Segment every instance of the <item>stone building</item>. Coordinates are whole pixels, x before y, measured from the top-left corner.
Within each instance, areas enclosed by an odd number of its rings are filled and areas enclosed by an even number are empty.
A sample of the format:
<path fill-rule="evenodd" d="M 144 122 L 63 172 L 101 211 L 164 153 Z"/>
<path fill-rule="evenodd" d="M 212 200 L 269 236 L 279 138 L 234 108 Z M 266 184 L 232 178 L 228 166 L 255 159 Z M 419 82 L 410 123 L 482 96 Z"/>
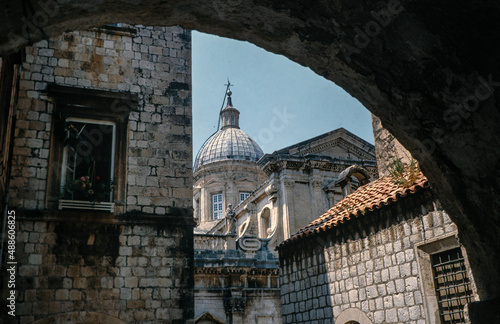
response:
<path fill-rule="evenodd" d="M 195 161 L 194 178 L 194 210 L 198 225 L 195 229 L 194 241 L 195 255 L 195 323 L 281 323 L 281 308 L 278 258 L 275 250 L 276 246 L 339 201 L 345 193 L 378 176 L 373 146 L 342 128 L 265 155 L 256 142 L 239 129 L 239 111 L 233 106 L 230 91 L 227 105 L 220 113 L 222 128 L 205 142 Z"/>
<path fill-rule="evenodd" d="M 395 168 L 386 175 L 358 189 L 279 246 L 281 277 L 281 294 L 283 318 L 283 323 L 333 323 L 339 324 L 404 323 L 418 324 L 451 323 L 465 323 L 464 305 L 478 299 L 478 292 L 471 273 L 466 251 L 459 241 L 456 226 L 441 207 L 430 187 L 429 182 L 414 163 L 405 169 Z"/>
<path fill-rule="evenodd" d="M 496 18 L 500 12 L 500 3 L 495 1 L 463 2 L 459 5 L 453 1 L 417 3 L 410 1 L 361 1 L 338 5 L 327 1 L 313 6 L 301 6 L 292 1 L 277 5 L 272 1 L 235 1 L 222 3 L 218 1 L 159 1 L 141 2 L 91 0 L 85 1 L 7 1 L 3 1 L 4 24 L 0 24 L 0 55 L 5 55 L 29 43 L 70 30 L 103 25 L 110 22 L 131 20 L 146 25 L 180 25 L 201 31 L 251 42 L 271 52 L 283 55 L 338 84 L 365 105 L 419 161 L 436 190 L 436 194 L 459 228 L 461 241 L 467 246 L 482 300 L 472 308 L 477 315 L 488 314 L 496 319 L 500 295 L 500 187 L 499 183 L 500 137 L 500 111 L 496 104 L 500 99 L 500 92 L 495 90 L 496 76 L 500 74 L 500 66 L 496 61 L 498 25 Z"/>
<path fill-rule="evenodd" d="M 2 311 L 2 323 L 93 322 L 184 323 L 193 318 L 193 248 L 191 140 L 191 32 L 178 28 L 131 26 L 118 24 L 61 34 L 27 47 L 17 55 L 1 58 L 1 76 L 2 148 L 12 148 L 2 151 L 2 198 L 8 199 L 9 215 L 15 213 L 15 249 L 3 245 L 3 257 L 15 263 L 15 318 Z M 2 270 L 2 301 L 10 297 L 9 275 L 5 266 Z"/>

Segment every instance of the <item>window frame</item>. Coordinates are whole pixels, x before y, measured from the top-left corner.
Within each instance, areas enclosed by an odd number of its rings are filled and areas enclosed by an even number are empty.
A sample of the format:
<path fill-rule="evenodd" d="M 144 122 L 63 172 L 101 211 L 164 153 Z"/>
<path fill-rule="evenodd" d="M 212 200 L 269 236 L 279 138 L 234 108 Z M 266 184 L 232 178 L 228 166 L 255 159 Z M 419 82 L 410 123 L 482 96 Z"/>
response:
<path fill-rule="evenodd" d="M 212 219 L 215 220 L 219 220 L 224 218 L 224 198 L 222 193 L 215 193 L 211 195 L 212 209 Z M 221 200 L 216 202 L 213 198 L 220 197 Z M 216 207 L 216 203 L 219 208 L 221 209 L 215 209 Z M 220 214 L 220 217 L 217 217 L 218 214 Z M 217 212 L 217 216 L 216 214 Z"/>
<path fill-rule="evenodd" d="M 128 145 L 128 121 L 130 112 L 137 109 L 138 98 L 136 94 L 79 88 L 50 84 L 47 89 L 48 96 L 53 98 L 53 105 L 51 143 L 49 156 L 48 175 L 45 206 L 49 209 L 56 209 L 60 198 L 61 180 L 63 161 L 64 147 L 63 142 L 65 135 L 64 130 L 66 122 L 69 118 L 98 120 L 115 124 L 115 138 L 113 160 L 115 187 L 112 194 L 114 203 L 118 206 L 114 210 L 115 214 L 125 212 L 126 190 L 126 172 Z"/>
<path fill-rule="evenodd" d="M 239 203 L 243 202 L 245 200 L 249 197 L 251 193 L 249 192 L 239 192 Z M 243 195 L 245 196 L 243 200 L 242 198 L 242 194 Z"/>
<path fill-rule="evenodd" d="M 67 122 L 84 123 L 98 125 L 103 125 L 112 126 L 112 132 L 111 147 L 112 149 L 110 153 L 110 170 L 109 179 L 110 181 L 114 180 L 115 176 L 114 170 L 115 168 L 116 137 L 116 123 L 112 121 L 94 119 L 88 118 L 69 117 L 65 119 L 65 124 L 69 123 Z M 66 174 L 67 168 L 65 167 L 68 162 L 68 146 L 66 145 L 63 149 L 62 163 L 61 170 L 61 178 L 60 191 L 62 192 L 64 187 L 66 183 Z M 109 202 L 113 202 L 113 191 L 110 194 Z M 72 200 L 78 200 L 77 198 Z"/>
<path fill-rule="evenodd" d="M 431 255 L 431 263 L 433 271 L 434 284 L 440 317 L 442 323 L 460 323 L 456 318 L 446 320 L 446 317 L 455 317 L 454 313 L 459 316 L 465 322 L 464 306 L 473 300 L 472 284 L 467 272 L 469 272 L 465 264 L 465 259 L 459 247 L 436 253 Z M 448 304 L 455 301 L 460 305 L 453 305 L 450 307 L 444 307 L 443 304 Z M 458 285 L 456 282 L 450 283 L 450 277 L 454 281 L 459 281 Z M 443 262 L 442 257 L 447 257 L 447 260 Z M 459 270 L 456 269 L 459 264 Z M 461 288 L 465 290 L 460 292 Z M 456 295 L 462 293 L 464 295 Z M 463 300 L 466 301 L 464 305 Z"/>
<path fill-rule="evenodd" d="M 435 288 L 434 277 L 432 266 L 432 256 L 439 253 L 455 249 L 460 248 L 464 261 L 465 267 L 467 271 L 467 276 L 471 284 L 472 296 L 472 300 L 477 300 L 477 290 L 468 260 L 467 253 L 463 247 L 459 242 L 457 232 L 452 232 L 452 233 L 431 239 L 415 244 L 414 249 L 417 257 L 418 269 L 418 275 L 421 280 L 419 280 L 424 302 L 424 308 L 426 315 L 427 323 L 432 324 L 442 324 L 439 310 L 438 299 Z"/>

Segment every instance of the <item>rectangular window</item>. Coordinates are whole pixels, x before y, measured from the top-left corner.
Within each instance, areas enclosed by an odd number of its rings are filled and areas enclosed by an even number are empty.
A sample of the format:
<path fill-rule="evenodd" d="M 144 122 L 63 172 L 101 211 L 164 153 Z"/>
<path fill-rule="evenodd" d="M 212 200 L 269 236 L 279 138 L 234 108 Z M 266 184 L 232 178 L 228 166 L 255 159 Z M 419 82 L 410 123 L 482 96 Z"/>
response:
<path fill-rule="evenodd" d="M 54 107 L 50 151 L 50 167 L 48 171 L 46 203 L 46 208 L 97 210 L 121 214 L 126 211 L 126 177 L 128 145 L 127 138 L 129 113 L 137 108 L 138 102 L 138 94 L 133 94 L 71 87 L 49 84 L 47 88 L 47 94 L 54 99 Z"/>
<path fill-rule="evenodd" d="M 240 202 L 244 201 L 245 199 L 249 197 L 250 193 L 246 192 L 240 192 Z"/>
<path fill-rule="evenodd" d="M 459 247 L 451 250 L 446 251 L 432 255 L 432 265 L 436 294 L 438 302 L 441 320 L 443 324 L 454 324 L 465 323 L 464 313 L 463 311 L 465 304 L 471 302 L 473 294 L 470 281 L 468 277 L 463 256 Z"/>
<path fill-rule="evenodd" d="M 116 140 L 115 131 L 116 127 L 115 122 L 80 118 L 67 118 L 65 122 L 65 138 L 63 143 L 64 147 L 61 172 L 61 189 L 64 199 L 100 202 L 111 202 L 114 179 L 114 170 L 115 144 Z"/>
<path fill-rule="evenodd" d="M 214 221 L 215 220 L 224 218 L 223 217 L 223 200 L 222 193 L 220 194 L 216 194 L 212 195 L 213 216 Z"/>

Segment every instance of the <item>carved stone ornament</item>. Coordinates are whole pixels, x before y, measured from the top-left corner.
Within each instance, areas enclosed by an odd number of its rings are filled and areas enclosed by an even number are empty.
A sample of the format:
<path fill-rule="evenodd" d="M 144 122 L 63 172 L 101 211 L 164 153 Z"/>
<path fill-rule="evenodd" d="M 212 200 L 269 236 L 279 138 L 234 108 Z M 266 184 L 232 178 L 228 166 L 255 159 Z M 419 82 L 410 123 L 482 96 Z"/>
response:
<path fill-rule="evenodd" d="M 251 212 L 255 212 L 256 210 L 256 204 L 254 202 L 250 202 L 243 207 L 245 211 L 251 213 Z"/>
<path fill-rule="evenodd" d="M 260 250 L 262 245 L 260 240 L 258 238 L 252 237 L 247 237 L 243 236 L 245 237 L 241 237 L 238 241 L 239 246 L 242 250 L 251 252 Z"/>
<path fill-rule="evenodd" d="M 265 191 L 268 196 L 271 196 L 277 193 L 278 191 L 278 187 L 277 185 L 273 183 L 274 184 L 272 184 L 267 187 L 266 187 Z"/>
<path fill-rule="evenodd" d="M 245 309 L 246 303 L 246 298 L 244 297 L 226 297 L 224 300 L 224 304 L 225 312 L 226 314 L 237 313 L 243 313 Z"/>
<path fill-rule="evenodd" d="M 321 188 L 322 186 L 322 181 L 320 180 L 314 180 L 311 182 L 312 186 L 312 187 L 317 188 Z"/>

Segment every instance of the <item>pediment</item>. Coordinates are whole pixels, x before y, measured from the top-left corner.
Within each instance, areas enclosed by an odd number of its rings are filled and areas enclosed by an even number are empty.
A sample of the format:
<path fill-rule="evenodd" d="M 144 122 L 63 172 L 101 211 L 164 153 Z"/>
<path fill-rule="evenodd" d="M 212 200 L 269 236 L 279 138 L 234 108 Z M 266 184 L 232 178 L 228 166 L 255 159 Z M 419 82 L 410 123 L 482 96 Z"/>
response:
<path fill-rule="evenodd" d="M 215 316 L 213 315 L 209 312 L 205 312 L 199 316 L 194 320 L 194 323 L 201 324 L 207 324 L 211 323 L 218 324 L 224 324 L 225 322 L 219 319 Z"/>
<path fill-rule="evenodd" d="M 373 152 L 373 148 L 364 146 L 356 145 L 358 143 L 354 143 L 343 138 L 335 138 L 327 141 L 323 141 L 316 143 L 311 143 L 308 148 L 305 148 L 301 150 L 297 150 L 296 154 L 304 156 L 308 154 L 321 155 L 329 156 L 333 158 L 344 159 L 373 160 L 375 160 L 375 156 Z"/>
<path fill-rule="evenodd" d="M 329 156 L 333 158 L 346 159 L 371 160 L 375 160 L 374 146 L 346 130 L 342 128 L 338 129 L 303 142 L 298 143 L 292 146 L 283 149 L 277 152 L 298 156 L 304 156 L 308 154 L 321 155 Z"/>

